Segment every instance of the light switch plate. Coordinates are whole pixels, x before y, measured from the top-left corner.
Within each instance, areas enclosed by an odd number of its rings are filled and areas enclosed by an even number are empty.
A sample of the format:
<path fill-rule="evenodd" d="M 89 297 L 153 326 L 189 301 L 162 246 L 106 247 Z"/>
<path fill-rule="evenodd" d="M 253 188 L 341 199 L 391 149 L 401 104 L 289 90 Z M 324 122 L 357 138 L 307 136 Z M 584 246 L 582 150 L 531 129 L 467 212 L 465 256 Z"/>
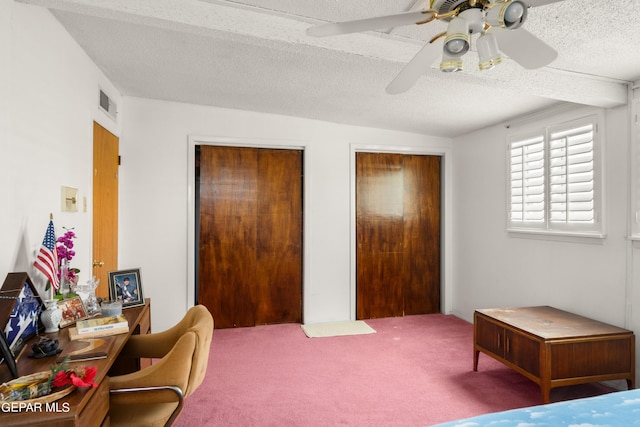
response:
<path fill-rule="evenodd" d="M 61 208 L 62 212 L 78 212 L 78 189 L 70 187 L 62 186 L 61 189 Z"/>

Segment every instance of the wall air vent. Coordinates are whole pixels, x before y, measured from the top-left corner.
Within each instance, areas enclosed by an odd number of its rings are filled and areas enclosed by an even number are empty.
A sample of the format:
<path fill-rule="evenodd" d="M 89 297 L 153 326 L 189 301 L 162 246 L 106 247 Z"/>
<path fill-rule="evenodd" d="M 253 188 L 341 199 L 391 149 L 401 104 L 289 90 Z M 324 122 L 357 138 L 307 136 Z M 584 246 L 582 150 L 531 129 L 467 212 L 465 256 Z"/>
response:
<path fill-rule="evenodd" d="M 100 90 L 99 97 L 99 107 L 108 115 L 115 121 L 117 113 L 117 106 L 109 97 L 106 93 Z"/>

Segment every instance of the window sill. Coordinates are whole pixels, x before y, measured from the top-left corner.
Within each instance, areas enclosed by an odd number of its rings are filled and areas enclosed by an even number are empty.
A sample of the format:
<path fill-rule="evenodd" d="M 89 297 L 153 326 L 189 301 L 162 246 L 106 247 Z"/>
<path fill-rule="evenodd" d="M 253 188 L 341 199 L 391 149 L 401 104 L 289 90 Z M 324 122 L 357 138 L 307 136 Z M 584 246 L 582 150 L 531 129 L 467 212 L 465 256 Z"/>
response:
<path fill-rule="evenodd" d="M 608 235 L 595 232 L 583 232 L 538 230 L 532 229 L 507 229 L 507 233 L 511 237 L 554 241 L 558 241 L 576 243 L 603 244 L 607 236 Z M 640 240 L 640 236 L 636 239 Z"/>

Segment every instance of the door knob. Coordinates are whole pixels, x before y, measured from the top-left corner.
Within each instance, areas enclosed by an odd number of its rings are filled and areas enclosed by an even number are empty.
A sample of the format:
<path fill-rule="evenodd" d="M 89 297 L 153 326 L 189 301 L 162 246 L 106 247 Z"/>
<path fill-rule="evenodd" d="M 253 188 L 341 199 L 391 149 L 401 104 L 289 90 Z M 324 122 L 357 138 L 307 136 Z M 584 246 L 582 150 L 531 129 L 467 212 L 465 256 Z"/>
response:
<path fill-rule="evenodd" d="M 94 268 L 95 267 L 102 267 L 104 265 L 104 261 L 98 261 L 94 259 L 92 264 Z"/>

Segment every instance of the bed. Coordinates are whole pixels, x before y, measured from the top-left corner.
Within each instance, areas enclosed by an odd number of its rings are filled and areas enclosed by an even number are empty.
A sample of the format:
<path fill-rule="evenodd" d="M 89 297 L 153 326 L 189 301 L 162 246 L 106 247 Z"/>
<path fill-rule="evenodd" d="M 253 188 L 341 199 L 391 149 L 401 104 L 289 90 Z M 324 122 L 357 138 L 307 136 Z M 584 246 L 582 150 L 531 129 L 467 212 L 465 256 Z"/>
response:
<path fill-rule="evenodd" d="M 487 414 L 470 418 L 438 424 L 431 427 L 515 427 L 519 426 L 534 427 L 553 427 L 557 426 L 590 427 L 625 427 L 640 426 L 640 388 L 634 390 L 615 392 L 593 397 L 578 399 Z"/>

